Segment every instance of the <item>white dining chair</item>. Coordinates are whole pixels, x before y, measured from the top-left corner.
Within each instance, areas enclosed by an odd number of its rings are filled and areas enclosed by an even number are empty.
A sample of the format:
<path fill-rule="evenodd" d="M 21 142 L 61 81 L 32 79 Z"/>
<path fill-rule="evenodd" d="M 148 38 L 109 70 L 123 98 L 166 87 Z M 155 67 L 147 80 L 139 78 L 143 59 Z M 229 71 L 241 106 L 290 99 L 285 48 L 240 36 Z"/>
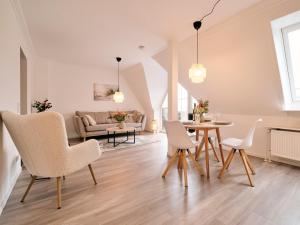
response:
<path fill-rule="evenodd" d="M 238 150 L 241 158 L 249 180 L 250 186 L 254 187 L 253 181 L 250 173 L 255 174 L 254 168 L 253 167 L 245 151 L 245 150 L 250 148 L 252 146 L 254 134 L 256 127 L 258 122 L 262 122 L 262 119 L 259 119 L 254 122 L 249 131 L 247 135 L 244 139 L 232 138 L 228 138 L 223 140 L 221 144 L 223 145 L 231 148 L 231 150 L 228 156 L 222 169 L 219 174 L 218 178 L 222 178 L 226 169 L 228 169 L 236 151 Z"/>
<path fill-rule="evenodd" d="M 176 149 L 175 153 L 174 154 L 171 158 L 169 162 L 162 175 L 163 179 L 166 176 L 169 170 L 176 160 L 178 157 L 178 169 L 182 169 L 183 168 L 184 173 L 184 177 L 185 187 L 188 187 L 187 168 L 187 163 L 186 159 L 187 153 L 196 168 L 197 168 L 201 175 L 205 175 L 203 169 L 200 164 L 196 161 L 191 152 L 190 149 L 199 146 L 199 142 L 193 141 L 191 140 L 186 131 L 186 130 L 181 122 L 177 121 L 166 121 L 165 124 L 166 131 L 169 145 Z"/>
<path fill-rule="evenodd" d="M 21 200 L 23 203 L 37 176 L 48 177 L 52 177 L 56 178 L 57 196 L 57 208 L 61 209 L 61 177 L 68 175 L 85 167 L 88 166 L 94 182 L 97 185 L 96 179 L 91 166 L 91 163 L 99 158 L 102 154 L 98 142 L 95 140 L 91 140 L 69 147 L 66 131 L 64 119 L 61 114 L 54 112 L 46 112 L 27 115 L 19 115 L 8 111 L 1 113 L 2 119 L 10 134 L 15 144 L 25 166 L 28 172 L 32 175 L 31 180 Z"/>

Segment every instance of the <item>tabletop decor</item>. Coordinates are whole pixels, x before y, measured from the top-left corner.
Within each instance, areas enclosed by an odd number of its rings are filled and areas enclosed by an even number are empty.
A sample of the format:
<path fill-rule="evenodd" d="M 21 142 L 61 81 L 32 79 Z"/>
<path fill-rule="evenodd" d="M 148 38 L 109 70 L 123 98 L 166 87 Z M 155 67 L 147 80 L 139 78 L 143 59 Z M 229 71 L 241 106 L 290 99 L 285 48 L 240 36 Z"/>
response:
<path fill-rule="evenodd" d="M 32 108 L 35 108 L 37 111 L 37 113 L 43 112 L 47 110 L 48 109 L 52 108 L 52 103 L 49 102 L 48 99 L 45 99 L 45 100 L 41 102 L 39 101 L 34 101 L 33 105 L 32 103 Z"/>
<path fill-rule="evenodd" d="M 207 113 L 208 113 L 209 109 L 209 101 L 207 100 L 199 100 L 198 103 L 199 104 L 195 106 L 194 113 L 195 123 L 198 124 L 204 122 L 205 122 L 204 114 Z"/>
<path fill-rule="evenodd" d="M 126 118 L 127 114 L 128 113 L 122 112 L 118 112 L 114 114 L 113 117 L 119 124 L 118 125 L 119 128 L 121 129 L 125 128 L 125 122 L 124 122 Z"/>

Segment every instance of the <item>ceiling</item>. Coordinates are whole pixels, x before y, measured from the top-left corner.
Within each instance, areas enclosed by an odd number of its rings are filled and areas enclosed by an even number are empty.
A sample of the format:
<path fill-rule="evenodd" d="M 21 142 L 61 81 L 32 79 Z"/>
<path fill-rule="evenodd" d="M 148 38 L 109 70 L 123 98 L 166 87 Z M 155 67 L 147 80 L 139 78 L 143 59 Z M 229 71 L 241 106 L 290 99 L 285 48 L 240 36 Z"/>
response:
<path fill-rule="evenodd" d="M 215 0 L 42 0 L 19 0 L 21 4 L 33 43 L 37 52 L 40 56 L 57 60 L 62 62 L 101 67 L 115 67 L 116 63 L 114 56 L 120 56 L 124 58 L 122 64 L 123 68 L 133 65 L 141 61 L 141 58 L 146 55 L 151 56 L 159 52 L 167 46 L 168 40 L 175 39 L 180 41 L 194 34 L 194 30 L 192 25 L 193 21 L 199 19 L 210 10 Z M 260 1 L 261 0 L 223 0 L 216 8 L 213 15 L 206 19 L 201 30 L 205 30 L 211 26 L 223 21 L 242 10 Z M 145 47 L 142 53 L 138 46 L 143 44 Z"/>

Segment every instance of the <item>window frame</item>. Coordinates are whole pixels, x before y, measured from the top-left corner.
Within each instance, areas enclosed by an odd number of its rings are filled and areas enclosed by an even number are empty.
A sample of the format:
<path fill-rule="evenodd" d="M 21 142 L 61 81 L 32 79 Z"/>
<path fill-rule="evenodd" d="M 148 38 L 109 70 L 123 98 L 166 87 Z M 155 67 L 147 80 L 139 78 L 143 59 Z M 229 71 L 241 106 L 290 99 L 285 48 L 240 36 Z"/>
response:
<path fill-rule="evenodd" d="M 292 74 L 289 45 L 288 40 L 287 33 L 291 31 L 288 30 L 291 29 L 295 26 L 300 26 L 300 11 L 298 11 L 272 21 L 271 22 L 272 31 L 275 48 L 280 76 L 284 100 L 283 111 L 300 111 L 300 98 L 298 101 L 295 94 L 296 88 L 295 90 L 294 78 Z"/>
<path fill-rule="evenodd" d="M 292 99 L 293 102 L 300 102 L 300 97 L 297 97 L 296 92 L 296 88 L 295 84 L 293 67 L 292 63 L 291 52 L 290 44 L 288 34 L 291 32 L 298 30 L 300 30 L 300 20 L 299 23 L 293 24 L 284 28 L 281 29 L 283 38 L 283 42 L 285 51 L 285 55 L 286 61 L 287 71 L 289 79 L 290 91 L 291 91 Z"/>

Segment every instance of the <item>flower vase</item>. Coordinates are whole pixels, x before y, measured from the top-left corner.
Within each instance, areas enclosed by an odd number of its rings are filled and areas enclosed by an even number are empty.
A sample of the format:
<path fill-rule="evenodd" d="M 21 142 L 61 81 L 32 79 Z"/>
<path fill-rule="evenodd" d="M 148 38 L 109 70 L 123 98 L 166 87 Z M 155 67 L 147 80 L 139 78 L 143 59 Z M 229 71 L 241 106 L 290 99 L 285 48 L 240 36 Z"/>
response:
<path fill-rule="evenodd" d="M 195 116 L 195 124 L 199 124 L 205 122 L 204 114 L 202 113 L 196 113 Z"/>
<path fill-rule="evenodd" d="M 205 122 L 204 113 L 201 113 L 200 116 L 200 123 L 204 123 Z"/>
<path fill-rule="evenodd" d="M 118 124 L 118 126 L 120 129 L 124 129 L 125 127 L 125 123 L 126 122 L 122 121 Z"/>

